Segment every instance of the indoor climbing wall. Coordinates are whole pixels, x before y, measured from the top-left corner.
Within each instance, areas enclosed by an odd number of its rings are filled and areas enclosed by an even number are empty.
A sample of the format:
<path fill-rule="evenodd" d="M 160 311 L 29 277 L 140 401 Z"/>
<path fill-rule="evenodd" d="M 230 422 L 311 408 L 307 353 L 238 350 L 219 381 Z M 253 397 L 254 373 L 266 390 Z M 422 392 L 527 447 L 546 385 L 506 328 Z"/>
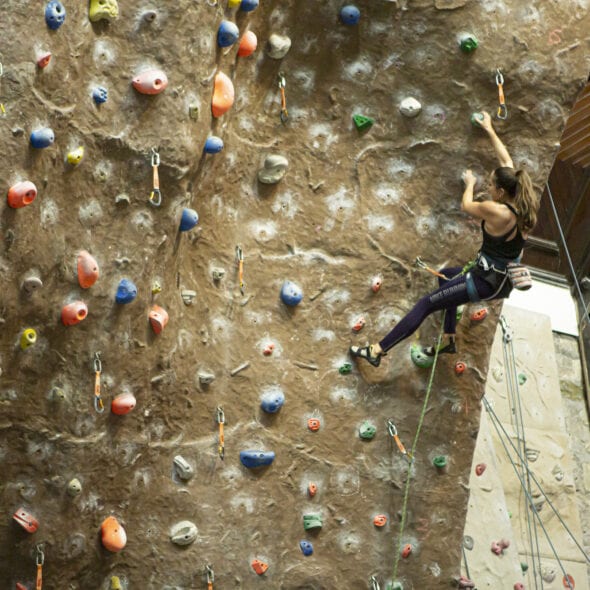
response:
<path fill-rule="evenodd" d="M 348 345 L 382 337 L 435 280 L 415 263 L 417 257 L 432 266 L 464 263 L 477 251 L 479 228 L 460 211 L 461 171 L 471 166 L 482 180 L 495 163 L 488 139 L 469 119 L 482 108 L 506 118 L 495 122 L 517 165 L 526 167 L 539 185 L 546 178 L 567 112 L 588 75 L 583 53 L 589 26 L 588 0 L 516 2 L 461 0 L 365 1 L 351 7 L 335 1 L 221 0 L 50 2 L 44 6 L 9 0 L 0 26 L 8 40 L 1 52 L 0 129 L 3 145 L 0 268 L 2 273 L 0 363 L 0 507 L 0 578 L 4 587 L 33 588 L 40 573 L 46 588 L 372 588 L 436 589 L 458 580 L 471 463 L 498 306 L 465 308 L 459 328 L 459 356 L 440 359 L 433 374 L 411 362 L 409 341 L 392 350 L 379 370 L 350 364 Z M 438 332 L 438 321 L 428 320 L 418 336 L 428 345 Z"/>

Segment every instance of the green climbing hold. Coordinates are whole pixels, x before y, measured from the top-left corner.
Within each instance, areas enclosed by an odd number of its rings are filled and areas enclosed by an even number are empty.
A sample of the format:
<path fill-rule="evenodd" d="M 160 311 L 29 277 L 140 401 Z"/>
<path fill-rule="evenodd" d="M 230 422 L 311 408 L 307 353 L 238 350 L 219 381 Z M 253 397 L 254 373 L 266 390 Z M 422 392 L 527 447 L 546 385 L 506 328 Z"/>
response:
<path fill-rule="evenodd" d="M 359 435 L 361 439 L 368 440 L 372 439 L 375 435 L 377 430 L 375 425 L 367 420 L 360 425 L 359 430 Z"/>
<path fill-rule="evenodd" d="M 457 307 L 456 316 L 456 321 L 458 322 L 460 321 L 463 314 L 464 308 L 462 305 Z"/>
<path fill-rule="evenodd" d="M 474 126 L 479 127 L 479 123 L 483 121 L 484 118 L 482 113 L 480 112 L 475 112 L 471 114 L 470 120 L 471 122 Z"/>
<path fill-rule="evenodd" d="M 436 468 L 440 469 L 444 469 L 447 465 L 447 457 L 445 456 L 435 456 L 433 460 L 433 464 Z"/>
<path fill-rule="evenodd" d="M 434 362 L 434 357 L 424 354 L 420 346 L 413 344 L 410 348 L 410 353 L 411 359 L 414 364 L 420 368 L 428 368 L 432 366 Z"/>
<path fill-rule="evenodd" d="M 350 363 L 344 363 L 343 365 L 339 367 L 339 373 L 343 375 L 345 375 L 351 373 L 352 369 L 352 364 Z"/>
<path fill-rule="evenodd" d="M 307 514 L 303 516 L 303 520 L 304 530 L 321 529 L 322 527 L 322 518 L 320 514 Z"/>
<path fill-rule="evenodd" d="M 397 582 L 388 582 L 386 586 L 385 590 L 403 590 L 403 586 L 401 582 L 395 581 Z"/>
<path fill-rule="evenodd" d="M 529 567 L 527 563 L 525 562 L 521 562 L 521 567 L 522 573 L 526 573 L 528 571 Z"/>
<path fill-rule="evenodd" d="M 460 42 L 460 47 L 462 51 L 466 53 L 470 53 L 474 51 L 478 46 L 478 40 L 474 35 L 470 34 L 466 34 L 461 37 Z"/>
<path fill-rule="evenodd" d="M 369 129 L 373 125 L 374 119 L 362 115 L 355 114 L 353 117 L 353 121 L 358 131 Z"/>
<path fill-rule="evenodd" d="M 525 374 L 521 373 L 519 373 L 518 376 L 518 383 L 519 385 L 523 385 L 525 384 L 527 380 L 527 376 Z"/>

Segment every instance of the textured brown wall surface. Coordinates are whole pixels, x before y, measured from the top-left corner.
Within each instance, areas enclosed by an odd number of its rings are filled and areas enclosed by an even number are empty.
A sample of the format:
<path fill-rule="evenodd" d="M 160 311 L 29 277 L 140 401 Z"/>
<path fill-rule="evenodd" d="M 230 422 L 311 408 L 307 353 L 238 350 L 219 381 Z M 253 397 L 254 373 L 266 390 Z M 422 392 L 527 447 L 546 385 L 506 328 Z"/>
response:
<path fill-rule="evenodd" d="M 526 165 L 539 185 L 544 182 L 569 108 L 587 75 L 588 2 L 430 0 L 358 2 L 362 20 L 351 28 L 338 22 L 339 1 L 263 1 L 255 12 L 243 13 L 200 0 L 122 2 L 117 21 L 89 23 L 86 2 L 66 1 L 67 20 L 55 33 L 45 27 L 42 3 L 8 0 L 1 19 L 3 75 L 0 80 L 3 191 L 19 180 L 32 179 L 40 193 L 31 205 L 17 211 L 0 204 L 1 333 L 0 338 L 0 586 L 34 585 L 34 545 L 45 543 L 44 588 L 107 588 L 114 574 L 129 588 L 205 588 L 204 565 L 213 565 L 216 588 L 366 588 L 371 573 L 384 584 L 393 572 L 407 466 L 387 434 L 386 419 L 393 419 L 406 446 L 412 445 L 429 375 L 410 363 L 406 342 L 390 353 L 383 368 L 340 375 L 349 344 L 381 337 L 435 281 L 413 265 L 417 255 L 433 265 L 463 264 L 477 251 L 480 229 L 460 212 L 460 173 L 469 165 L 482 177 L 495 164 L 489 142 L 468 120 L 473 110 L 496 108 L 495 69 L 502 67 L 510 118 L 497 126 L 518 165 Z M 466 314 L 459 327 L 460 355 L 440 360 L 414 461 L 404 543 L 414 543 L 414 554 L 400 563 L 398 575 L 406 590 L 445 588 L 458 576 L 469 472 L 497 310 L 496 305 L 484 323 L 471 324 Z M 249 59 L 216 47 L 216 29 L 224 17 L 258 34 L 259 50 Z M 209 116 L 213 77 L 218 68 L 233 79 L 237 99 L 231 111 L 216 121 Z M 141 96 L 131 87 L 131 77 L 150 64 L 164 68 L 171 83 L 161 95 Z M 124 551 L 111 555 L 100 546 L 100 524 L 111 513 L 123 523 L 129 539 Z M 87 248 L 100 263 L 101 277 L 88 291 L 79 289 L 75 273 L 76 253 Z M 269 152 L 287 156 L 290 168 L 278 185 L 262 186 L 255 175 Z M 275 463 L 257 475 L 240 466 L 239 451 L 250 447 L 276 451 Z M 314 556 L 302 556 L 303 513 L 321 512 L 324 528 L 313 537 Z M 159 148 L 163 205 L 156 209 L 147 202 L 151 184 L 150 149 Z M 170 526 L 188 518 L 200 531 L 194 544 L 180 549 L 169 541 Z M 66 329 L 59 319 L 62 305 L 79 297 L 89 305 L 88 318 Z M 102 351 L 105 414 L 93 411 L 93 354 Z M 259 408 L 259 396 L 269 387 L 281 387 L 287 399 L 279 414 L 268 418 Z M 271 33 L 288 34 L 293 44 L 283 61 L 271 60 L 263 50 Z M 111 398 L 124 391 L 134 392 L 138 406 L 128 416 L 116 416 L 107 411 Z M 278 296 L 285 278 L 300 284 L 306 296 L 297 308 L 287 309 Z M 168 310 L 171 322 L 160 336 L 153 335 L 146 317 L 153 301 Z M 29 147 L 29 132 L 45 124 L 55 130 L 55 145 L 41 151 Z M 117 305 L 113 297 L 121 277 L 134 280 L 140 294 L 130 305 Z M 22 505 L 40 519 L 39 531 L 29 536 L 10 517 Z M 226 458 L 218 459 L 215 408 L 221 404 L 226 414 Z M 177 234 L 182 207 L 193 206 L 200 215 L 199 230 Z M 180 453 L 197 469 L 186 485 L 173 476 L 172 459 Z M 404 119 L 397 107 L 406 96 L 418 98 L 424 109 L 415 119 Z M 284 71 L 290 122 L 281 125 L 277 72 Z M 463 30 L 476 34 L 481 44 L 471 56 L 460 52 L 456 38 Z M 31 269 L 39 272 L 44 287 L 25 298 L 19 285 Z M 245 251 L 245 295 L 239 292 L 234 255 L 236 243 Z M 223 138 L 226 148 L 218 155 L 201 156 L 206 137 L 212 133 Z M 376 118 L 374 127 L 360 135 L 351 122 L 355 112 Z M 82 144 L 86 157 L 76 169 L 64 164 L 65 153 Z M 361 442 L 356 431 L 365 418 L 376 423 L 377 436 Z M 35 328 L 38 343 L 24 352 L 18 344 L 23 328 Z M 96 85 L 108 87 L 109 101 L 97 108 L 90 95 Z M 438 331 L 438 321 L 427 320 L 419 337 L 428 344 Z M 437 476 L 431 458 L 448 454 L 449 472 Z M 49 68 L 39 71 L 34 60 L 42 49 L 53 53 Z M 249 565 L 255 556 L 268 562 L 269 571 L 258 578 Z M 74 476 L 82 482 L 82 494 L 72 499 L 65 489 Z M 323 421 L 318 433 L 308 431 L 305 421 L 313 414 Z M 211 371 L 216 378 L 206 389 L 198 382 L 198 372 Z M 361 313 L 368 323 L 357 337 L 350 328 Z M 467 362 L 468 371 L 459 378 L 452 371 L 455 359 Z M 386 512 L 390 524 L 377 530 L 371 518 Z M 382 291 L 371 293 L 371 276 L 383 274 Z M 192 306 L 183 304 L 182 289 L 198 291 Z M 315 499 L 305 497 L 309 479 L 320 485 Z M 215 284 L 210 270 L 223 266 L 225 277 Z M 247 360 L 251 366 L 232 378 L 230 371 Z M 201 106 L 197 122 L 188 116 L 191 104 Z M 271 357 L 261 353 L 269 340 L 277 345 Z M 55 386 L 66 392 L 63 402 L 52 397 Z M 142 15 L 153 7 L 157 18 L 147 22 Z M 163 285 L 161 294 L 150 293 L 155 279 Z M 317 371 L 299 367 L 294 361 L 317 365 Z M 114 202 L 124 192 L 130 204 Z"/>

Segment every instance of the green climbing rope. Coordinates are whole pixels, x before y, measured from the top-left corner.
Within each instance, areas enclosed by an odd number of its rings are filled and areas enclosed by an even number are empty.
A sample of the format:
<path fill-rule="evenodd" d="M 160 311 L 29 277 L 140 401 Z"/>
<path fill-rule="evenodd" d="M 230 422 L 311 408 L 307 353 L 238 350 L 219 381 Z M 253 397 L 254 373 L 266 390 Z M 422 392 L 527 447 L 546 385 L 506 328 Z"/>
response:
<path fill-rule="evenodd" d="M 395 559 L 393 571 L 393 581 L 395 582 L 397 575 L 399 560 L 401 556 L 403 535 L 407 517 L 407 508 L 411 479 L 411 469 L 414 458 L 421 430 L 424 420 L 431 391 L 439 353 L 438 351 L 441 344 L 444 331 L 444 324 L 442 324 L 435 349 L 435 354 L 430 374 L 425 397 L 417 428 L 415 436 L 412 445 L 411 455 L 412 459 L 408 466 L 408 475 L 406 481 L 402 511 L 402 515 L 400 527 L 398 548 Z"/>

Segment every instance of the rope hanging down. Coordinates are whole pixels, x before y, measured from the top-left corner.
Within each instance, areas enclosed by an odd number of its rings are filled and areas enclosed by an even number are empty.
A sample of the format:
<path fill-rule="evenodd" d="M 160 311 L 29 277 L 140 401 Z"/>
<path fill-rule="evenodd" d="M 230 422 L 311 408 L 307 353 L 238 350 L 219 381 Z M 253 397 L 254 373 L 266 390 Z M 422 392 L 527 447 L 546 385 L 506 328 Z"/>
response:
<path fill-rule="evenodd" d="M 425 416 L 431 391 L 439 354 L 438 351 L 441 345 L 444 328 L 443 324 L 439 333 L 435 349 L 435 355 L 429 378 L 424 401 L 417 428 L 410 454 L 411 458 L 408 464 L 408 469 L 402 508 L 402 515 L 399 534 L 399 541 L 393 569 L 393 580 L 395 581 L 397 574 L 400 556 L 401 558 L 403 536 L 407 515 L 407 507 L 409 496 L 409 492 L 411 480 L 411 470 L 421 430 Z"/>

